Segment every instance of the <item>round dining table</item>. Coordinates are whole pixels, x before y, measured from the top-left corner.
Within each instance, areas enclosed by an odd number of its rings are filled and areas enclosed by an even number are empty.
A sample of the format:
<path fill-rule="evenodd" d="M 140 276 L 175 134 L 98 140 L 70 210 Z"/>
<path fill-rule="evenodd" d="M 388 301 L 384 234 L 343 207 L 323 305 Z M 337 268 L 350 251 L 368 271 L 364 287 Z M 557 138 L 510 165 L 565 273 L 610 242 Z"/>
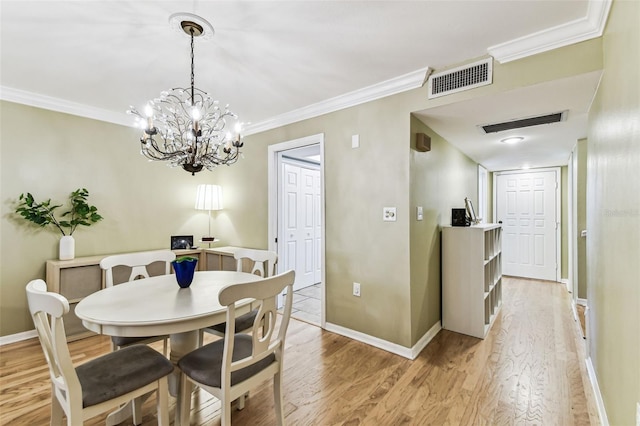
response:
<path fill-rule="evenodd" d="M 186 288 L 180 288 L 173 274 L 150 277 L 120 284 L 100 290 L 82 299 L 76 306 L 75 313 L 86 328 L 97 333 L 111 336 L 134 337 L 169 335 L 170 341 L 170 360 L 175 366 L 181 357 L 197 348 L 199 329 L 226 322 L 226 307 L 219 304 L 218 297 L 219 291 L 225 286 L 261 280 L 260 276 L 242 272 L 228 271 L 196 271 L 191 285 Z M 241 315 L 250 311 L 253 299 L 246 299 L 236 303 L 236 315 Z M 170 394 L 177 397 L 179 372 L 177 368 L 169 379 Z"/>

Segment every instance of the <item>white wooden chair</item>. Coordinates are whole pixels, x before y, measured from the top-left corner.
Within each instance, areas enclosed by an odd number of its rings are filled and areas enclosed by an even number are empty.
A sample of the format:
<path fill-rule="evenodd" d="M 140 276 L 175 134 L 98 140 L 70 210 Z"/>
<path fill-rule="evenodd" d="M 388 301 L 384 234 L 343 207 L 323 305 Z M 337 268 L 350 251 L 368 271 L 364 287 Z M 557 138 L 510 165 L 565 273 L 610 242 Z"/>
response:
<path fill-rule="evenodd" d="M 26 290 L 29 307 L 49 369 L 52 386 L 51 425 L 60 425 L 66 415 L 68 425 L 82 425 L 85 420 L 118 407 L 131 400 L 151 392 L 157 392 L 157 403 L 158 425 L 169 425 L 168 404 L 168 384 L 167 377 L 174 369 L 170 361 L 153 349 L 143 345 L 126 348 L 97 358 L 74 368 L 67 344 L 62 315 L 69 313 L 69 304 L 67 299 L 58 293 L 48 292 L 46 283 L 42 280 L 35 280 L 28 283 Z M 141 424 L 142 418 L 134 418 L 134 424 Z"/>
<path fill-rule="evenodd" d="M 106 288 L 114 286 L 114 268 L 121 266 L 131 267 L 131 272 L 127 281 L 131 281 L 141 278 L 146 278 L 150 277 L 148 267 L 152 264 L 158 262 L 164 262 L 164 274 L 169 274 L 171 271 L 171 263 L 176 257 L 175 253 L 169 250 L 160 250 L 156 251 L 129 253 L 109 256 L 102 259 L 100 263 L 101 268 L 105 271 L 105 284 Z M 163 354 L 167 356 L 167 348 L 168 336 L 130 337 L 112 336 L 112 350 L 115 350 L 136 344 L 146 344 L 161 340 L 163 340 Z"/>
<path fill-rule="evenodd" d="M 236 251 L 234 257 L 236 260 L 236 267 L 238 272 L 244 271 L 244 260 L 247 259 L 253 263 L 251 273 L 266 278 L 275 275 L 278 256 L 275 252 L 266 250 L 250 249 L 243 248 Z M 244 332 L 251 328 L 257 313 L 257 308 L 235 319 L 235 333 Z M 200 330 L 199 341 L 202 346 L 204 333 L 205 332 L 222 337 L 225 335 L 226 323 L 221 323 Z"/>
<path fill-rule="evenodd" d="M 192 383 L 210 393 L 220 400 L 222 405 L 221 426 L 229 426 L 231 422 L 231 402 L 243 396 L 252 388 L 273 377 L 274 398 L 277 424 L 284 425 L 282 386 L 283 361 L 286 333 L 291 314 L 293 297 L 294 271 L 289 271 L 257 282 L 229 285 L 221 290 L 218 297 L 221 305 L 227 306 L 226 321 L 227 327 L 224 339 L 219 340 L 201 347 L 186 355 L 177 362 L 181 372 L 178 413 L 181 425 L 189 425 L 191 393 Z M 235 302 L 246 298 L 253 298 L 259 306 L 257 315 L 253 323 L 250 334 L 234 333 L 233 325 L 235 321 Z M 287 287 L 285 306 L 277 333 L 275 332 L 277 319 L 277 296 Z"/>

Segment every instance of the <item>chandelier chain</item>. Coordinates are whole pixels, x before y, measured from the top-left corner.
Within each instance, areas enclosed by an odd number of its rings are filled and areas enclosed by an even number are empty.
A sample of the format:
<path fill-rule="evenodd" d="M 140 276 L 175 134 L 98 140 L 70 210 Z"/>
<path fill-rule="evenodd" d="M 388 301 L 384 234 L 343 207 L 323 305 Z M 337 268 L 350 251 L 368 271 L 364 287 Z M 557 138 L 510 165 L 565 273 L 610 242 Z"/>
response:
<path fill-rule="evenodd" d="M 191 90 L 192 106 L 194 106 L 194 102 L 193 98 L 194 98 L 195 75 L 194 68 L 195 70 L 194 57 L 194 28 L 192 27 L 190 28 L 191 42 Z"/>

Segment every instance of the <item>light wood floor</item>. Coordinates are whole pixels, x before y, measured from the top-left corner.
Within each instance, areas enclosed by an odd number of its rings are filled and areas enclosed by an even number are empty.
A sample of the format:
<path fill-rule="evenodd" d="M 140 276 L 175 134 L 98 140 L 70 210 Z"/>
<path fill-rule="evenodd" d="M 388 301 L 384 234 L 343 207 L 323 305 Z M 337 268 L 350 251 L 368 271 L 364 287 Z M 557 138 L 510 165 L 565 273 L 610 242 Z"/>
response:
<path fill-rule="evenodd" d="M 487 338 L 481 340 L 442 330 L 414 361 L 409 360 L 295 320 L 290 325 L 285 361 L 284 394 L 287 425 L 514 425 L 598 425 L 597 412 L 585 368 L 583 339 L 571 312 L 569 295 L 562 284 L 505 277 L 504 282 L 503 308 Z M 0 347 L 0 425 L 48 425 L 50 394 L 48 374 L 39 344 L 34 339 Z M 271 384 L 253 390 L 243 411 L 234 411 L 232 419 L 236 425 L 271 425 L 274 421 Z M 191 425 L 219 425 L 219 403 L 200 390 L 192 402 Z M 102 335 L 69 344 L 76 363 L 81 363 L 109 350 L 108 340 Z M 156 425 L 152 400 L 145 407 L 144 425 Z M 97 417 L 86 423 L 90 425 L 104 424 L 104 417 Z"/>

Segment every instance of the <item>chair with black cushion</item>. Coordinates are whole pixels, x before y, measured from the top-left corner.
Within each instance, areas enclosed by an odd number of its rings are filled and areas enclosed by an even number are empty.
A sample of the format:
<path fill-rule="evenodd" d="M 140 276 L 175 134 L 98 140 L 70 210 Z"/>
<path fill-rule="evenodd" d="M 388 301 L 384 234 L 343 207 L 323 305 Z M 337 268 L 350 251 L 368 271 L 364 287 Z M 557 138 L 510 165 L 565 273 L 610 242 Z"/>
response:
<path fill-rule="evenodd" d="M 150 278 L 149 266 L 158 263 L 156 275 L 163 274 L 169 274 L 171 271 L 171 262 L 176 259 L 175 253 L 169 250 L 158 250 L 156 251 L 140 252 L 123 254 L 108 256 L 102 259 L 99 266 L 105 271 L 105 287 L 111 287 L 122 282 L 133 281 L 140 278 Z M 136 344 L 146 344 L 162 340 L 163 342 L 163 354 L 167 356 L 167 348 L 168 336 L 130 337 L 112 336 L 112 350 L 116 350 Z M 114 277 L 114 270 L 119 267 L 127 267 L 131 269 L 131 271 L 126 279 L 127 274 L 122 275 L 118 281 Z M 126 269 L 121 268 L 121 271 Z"/>
<path fill-rule="evenodd" d="M 236 261 L 236 267 L 238 272 L 244 271 L 244 264 L 245 260 L 252 262 L 251 268 L 251 273 L 266 278 L 275 275 L 278 256 L 275 252 L 266 250 L 250 249 L 243 248 L 238 250 L 233 254 Z M 235 332 L 245 332 L 252 327 L 253 322 L 257 313 L 255 309 L 235 319 Z M 201 345 L 203 341 L 203 332 L 205 332 L 222 337 L 225 335 L 226 323 L 221 323 L 200 330 L 199 340 Z"/>
<path fill-rule="evenodd" d="M 63 417 L 67 417 L 67 425 L 81 425 L 87 419 L 112 410 L 131 400 L 153 392 L 157 393 L 157 404 L 158 425 L 169 425 L 168 404 L 168 383 L 167 376 L 174 370 L 171 362 L 158 352 L 144 345 L 135 346 L 116 351 L 74 367 L 67 344 L 62 315 L 69 313 L 69 304 L 67 299 L 58 293 L 48 292 L 46 283 L 42 280 L 35 280 L 28 283 L 26 290 L 29 308 L 49 369 L 52 386 L 51 425 L 62 425 Z M 141 416 L 134 419 L 134 424 L 141 424 Z"/>
<path fill-rule="evenodd" d="M 180 424 L 189 425 L 191 390 L 193 383 L 210 393 L 220 400 L 222 405 L 221 424 L 227 426 L 231 424 L 231 402 L 243 396 L 252 388 L 261 384 L 267 380 L 273 378 L 274 399 L 277 425 L 284 424 L 282 385 L 283 362 L 286 333 L 292 310 L 294 271 L 289 271 L 260 281 L 226 286 L 220 292 L 218 296 L 220 304 L 227 307 L 225 337 L 197 349 L 181 358 L 178 362 L 181 374 L 178 411 Z M 241 333 L 234 333 L 233 325 L 235 321 L 235 302 L 246 298 L 254 299 L 258 306 L 258 311 L 249 334 Z M 277 329 L 277 297 L 286 287 L 287 291 L 284 309 Z"/>

